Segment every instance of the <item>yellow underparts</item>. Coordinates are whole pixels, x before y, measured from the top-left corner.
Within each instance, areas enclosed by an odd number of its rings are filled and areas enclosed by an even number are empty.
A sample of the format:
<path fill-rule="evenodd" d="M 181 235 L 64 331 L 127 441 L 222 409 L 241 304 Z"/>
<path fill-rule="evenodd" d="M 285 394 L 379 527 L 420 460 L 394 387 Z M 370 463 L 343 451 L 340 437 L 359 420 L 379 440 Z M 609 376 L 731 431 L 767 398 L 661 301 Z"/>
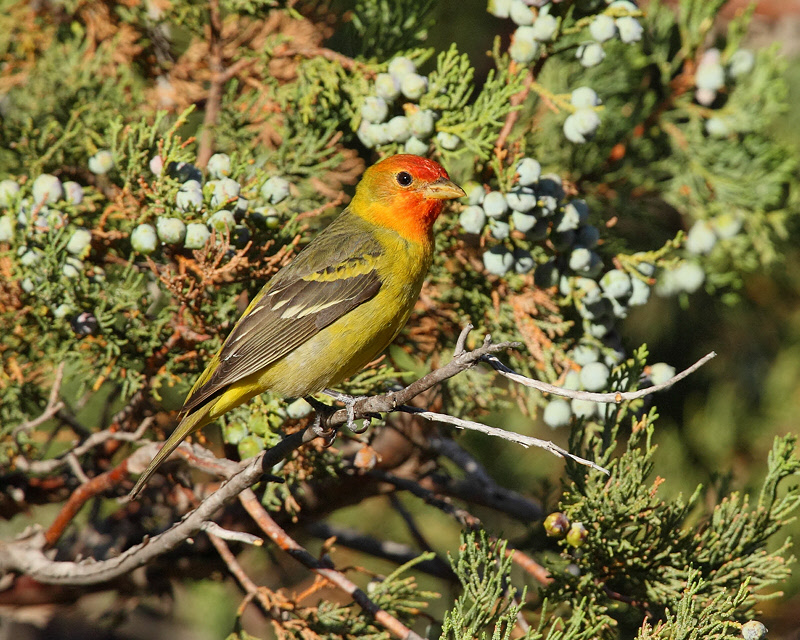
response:
<path fill-rule="evenodd" d="M 418 297 L 432 257 L 431 251 L 426 244 L 407 241 L 391 230 L 378 230 L 377 234 L 384 249 L 384 254 L 375 261 L 383 284 L 377 295 L 330 325 L 275 363 L 233 384 L 208 406 L 208 412 L 202 422 L 193 426 L 193 430 L 205 425 L 237 406 L 268 390 L 286 397 L 300 397 L 313 394 L 338 383 L 356 373 L 385 349 L 403 328 Z"/>

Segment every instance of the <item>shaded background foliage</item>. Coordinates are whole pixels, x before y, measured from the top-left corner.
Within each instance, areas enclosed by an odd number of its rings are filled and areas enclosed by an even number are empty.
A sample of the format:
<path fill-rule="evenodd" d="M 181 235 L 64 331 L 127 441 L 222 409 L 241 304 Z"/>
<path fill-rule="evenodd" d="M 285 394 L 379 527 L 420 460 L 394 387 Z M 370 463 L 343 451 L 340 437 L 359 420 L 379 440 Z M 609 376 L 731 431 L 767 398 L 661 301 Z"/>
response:
<path fill-rule="evenodd" d="M 771 494 L 779 479 L 796 473 L 790 444 L 773 438 L 797 431 L 797 266 L 796 119 L 797 65 L 776 62 L 774 50 L 758 52 L 752 73 L 709 106 L 695 100 L 693 77 L 703 51 L 715 44 L 728 56 L 741 45 L 747 19 L 727 14 L 710 29 L 721 2 L 684 2 L 680 34 L 674 6 L 645 5 L 647 35 L 640 44 L 608 43 L 605 63 L 587 70 L 572 57 L 585 35 L 566 33 L 556 41 L 567 50 L 517 65 L 504 56 L 515 24 L 486 14 L 484 4 L 361 1 L 349 3 L 222 2 L 225 18 L 215 23 L 203 3 L 5 3 L 0 22 L 0 177 L 18 180 L 26 197 L 42 172 L 84 185 L 83 202 L 57 202 L 38 235 L 20 231 L 0 248 L 3 377 L 0 381 L 4 539 L 33 521 L 47 525 L 81 480 L 67 473 L 27 474 L 21 460 L 51 460 L 89 432 L 111 427 L 130 431 L 148 414 L 167 432 L 193 377 L 219 345 L 250 295 L 345 203 L 365 165 L 406 145 L 358 135 L 376 76 L 397 53 L 405 53 L 436 88 L 408 103 L 438 112 L 437 131 L 460 136 L 455 149 L 438 135 L 425 147 L 459 179 L 512 190 L 516 157 L 526 155 L 564 178 L 567 195 L 587 200 L 608 269 L 641 250 L 663 273 L 685 256 L 674 237 L 705 218 L 742 214 L 745 230 L 701 258 L 706 282 L 698 292 L 651 298 L 616 325 L 629 359 L 616 374 L 634 386 L 646 362 L 669 362 L 680 368 L 713 348 L 720 354 L 708 367 L 660 397 L 572 426 L 571 444 L 612 468 L 612 482 L 547 456 L 471 433 L 457 438 L 499 485 L 518 490 L 541 514 L 523 517 L 478 504 L 452 483 L 470 476 L 429 444 L 443 433 L 405 418 L 394 423 L 420 447 L 412 452 L 378 424 L 368 446 L 384 457 L 377 469 L 402 475 L 394 456 L 413 469 L 405 476 L 434 494 L 461 498 L 490 531 L 537 558 L 557 579 L 542 590 L 487 537 L 463 539 L 454 579 L 417 575 L 419 587 L 444 594 L 430 605 L 434 623 L 413 615 L 423 595 L 395 565 L 336 546 L 336 566 L 369 565 L 359 580 L 382 573 L 386 608 L 432 637 L 472 638 L 482 630 L 509 638 L 519 613 L 550 637 L 668 637 L 669 633 L 736 635 L 734 626 L 759 610 L 776 637 L 793 637 L 797 579 L 783 583 L 784 599 L 756 601 L 787 578 L 780 556 L 792 555 L 784 545 L 795 494 Z M 466 234 L 454 214 L 440 222 L 439 257 L 410 326 L 384 361 L 348 383 L 347 391 L 363 394 L 421 374 L 445 361 L 461 326 L 468 319 L 498 339 L 523 339 L 527 349 L 508 354 L 513 367 L 535 377 L 562 382 L 583 332 L 573 290 L 543 294 L 530 273 L 491 275 L 482 260 L 487 248 L 513 242 L 544 266 L 554 250 L 519 233 L 499 242 L 488 231 Z M 41 614 L 53 638 L 72 626 L 114 626 L 137 637 L 157 617 L 167 633 L 221 637 L 233 628 L 240 596 L 206 539 L 200 538 L 114 590 L 30 589 L 38 602 L 70 602 Z M 313 447 L 285 463 L 286 485 L 268 484 L 261 499 L 317 551 L 313 524 L 355 528 L 364 534 L 456 554 L 462 522 L 387 487 L 386 476 L 361 477 L 345 464 L 362 444 L 354 438 L 332 452 Z M 174 205 L 184 179 L 177 163 L 205 164 L 216 151 L 228 153 L 249 212 L 198 253 L 167 242 L 151 254 L 131 251 L 131 233 L 162 215 L 196 219 Z M 189 476 L 174 464 L 139 505 L 120 510 L 111 499 L 128 485 L 111 489 L 84 509 L 58 543 L 59 555 L 106 557 L 167 526 L 186 507 L 174 485 Z M 551 434 L 540 418 L 549 401 L 469 371 L 422 400 L 434 407 L 545 438 Z M 274 441 L 273 428 L 307 422 L 304 408 L 266 396 L 226 416 L 221 443 L 214 428 L 206 436 L 230 457 L 251 455 Z M 348 602 L 326 588 L 297 608 L 285 637 L 387 636 Z M 283 555 L 247 548 L 239 560 L 283 607 L 308 585 L 306 573 Z M 577 146 L 563 136 L 569 92 L 581 84 L 594 88 L 603 100 L 600 125 L 589 143 Z M 589 529 L 588 541 L 579 551 L 545 538 L 540 517 L 558 509 Z M 522 104 L 505 159 L 491 152 L 529 67 L 537 83 Z M 55 421 L 18 431 L 46 408 L 55 366 L 64 362 L 63 409 Z M 112 443 L 81 461 L 90 477 L 112 468 L 129 446 Z M 589 20 L 604 3 L 554 4 L 557 15 Z M 65 250 L 78 226 L 92 229 L 91 246 L 84 256 Z M 289 197 L 280 200 L 260 187 L 273 175 L 289 179 Z M 240 622 L 259 637 L 269 637 L 268 625 L 250 608 Z M 729 118 L 727 136 L 708 135 L 709 110 Z M 90 162 L 108 149 L 114 169 L 95 173 Z M 221 204 L 206 183 L 204 223 Z M 507 589 L 507 575 L 531 597 L 518 614 L 520 592 Z M 26 225 L 42 213 L 28 203 Z M 731 490 L 752 494 L 753 509 Z M 569 428 L 551 433 L 566 446 Z M 154 155 L 167 170 L 153 176 Z M 242 515 L 233 508 L 226 521 L 240 523 Z M 653 401 L 661 417 L 651 430 Z"/>

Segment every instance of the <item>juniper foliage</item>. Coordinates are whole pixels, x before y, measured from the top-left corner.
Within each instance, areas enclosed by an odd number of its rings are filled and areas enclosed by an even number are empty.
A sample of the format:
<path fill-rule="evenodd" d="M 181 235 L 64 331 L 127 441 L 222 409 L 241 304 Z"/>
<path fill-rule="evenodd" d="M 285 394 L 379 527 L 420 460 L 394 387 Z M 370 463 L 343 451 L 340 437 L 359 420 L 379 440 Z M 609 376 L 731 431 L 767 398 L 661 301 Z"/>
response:
<path fill-rule="evenodd" d="M 439 2 L 356 0 L 352 2 L 72 2 L 4 3 L 0 27 L 0 509 L 16 529 L 29 521 L 22 514 L 37 503 L 63 503 L 80 485 L 114 467 L 133 446 L 87 447 L 71 464 L 40 472 L 33 470 L 101 430 L 133 431 L 146 416 L 158 417 L 158 431 L 167 430 L 191 385 L 263 283 L 298 252 L 348 201 L 365 165 L 400 151 L 436 158 L 469 193 L 437 227 L 437 256 L 412 320 L 386 357 L 342 385 L 349 394 L 379 393 L 427 373 L 448 358 L 464 323 L 475 324 L 468 348 L 485 336 L 523 343 L 505 359 L 519 373 L 574 389 L 634 391 L 658 376 L 645 346 L 624 344 L 625 319 L 660 296 L 690 307 L 706 296 L 737 305 L 747 276 L 770 273 L 791 244 L 798 220 L 797 151 L 776 134 L 775 120 L 788 108 L 783 63 L 773 47 L 752 53 L 744 47 L 750 10 L 723 24 L 717 17 L 725 1 L 683 0 L 675 3 L 492 1 L 474 22 L 490 22 L 479 63 L 465 40 L 431 48 Z M 547 424 L 577 452 L 611 469 L 610 477 L 568 462 L 565 473 L 518 490 L 527 500 L 564 515 L 571 532 L 558 543 L 544 535 L 540 518 L 515 522 L 505 541 L 502 519 L 459 519 L 463 534 L 449 574 L 430 589 L 413 576 L 430 553 L 388 572 L 357 569 L 369 597 L 388 614 L 433 638 L 728 638 L 788 581 L 792 551 L 786 531 L 799 502 L 794 438 L 776 437 L 759 486 L 750 478 L 739 487 L 699 486 L 687 497 L 669 490 L 670 478 L 655 477 L 657 414 L 652 398 L 616 405 L 566 403 L 473 369 L 449 380 L 427 400 L 440 411 L 472 419 L 496 419 L 541 436 Z M 261 501 L 277 519 L 300 525 L 387 492 L 386 477 L 369 476 L 376 460 L 432 503 L 475 472 L 430 443 L 443 434 L 384 415 L 363 438 L 351 433 L 337 450 L 308 446 L 272 470 L 286 481 L 259 486 Z M 317 598 L 310 605 L 288 584 L 267 591 L 271 632 L 282 638 L 390 638 L 389 632 L 356 605 Z M 175 482 L 155 480 L 140 513 L 112 502 L 126 487 L 97 497 L 96 507 L 58 544 L 61 558 L 87 553 L 69 544 L 125 520 L 120 546 L 127 547 L 166 527 L 187 505 L 166 497 Z M 221 419 L 224 451 L 231 457 L 249 458 L 311 419 L 302 403 L 265 394 Z M 537 583 L 516 568 L 523 554 L 542 564 Z M 459 441 L 477 457 L 499 445 L 469 438 Z M 503 458 L 482 455 L 490 475 L 504 478 Z M 429 548 L 456 549 L 455 537 L 441 536 Z M 254 638 L 241 618 L 232 638 Z M 519 450 L 526 466 L 543 453 Z M 471 493 L 452 494 L 470 509 Z M 97 560 L 110 549 L 96 545 Z"/>

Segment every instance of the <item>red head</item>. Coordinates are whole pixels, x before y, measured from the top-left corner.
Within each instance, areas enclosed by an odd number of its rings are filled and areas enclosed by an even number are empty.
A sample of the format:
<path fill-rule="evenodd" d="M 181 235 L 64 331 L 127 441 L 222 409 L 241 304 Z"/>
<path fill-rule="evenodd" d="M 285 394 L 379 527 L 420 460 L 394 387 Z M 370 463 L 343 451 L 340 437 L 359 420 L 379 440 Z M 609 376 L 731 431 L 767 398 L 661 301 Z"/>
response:
<path fill-rule="evenodd" d="M 434 222 L 441 212 L 446 200 L 464 197 L 464 191 L 452 182 L 444 168 L 434 161 L 414 155 L 401 154 L 389 157 L 368 168 L 358 186 L 350 207 L 353 212 L 377 225 L 393 229 L 408 240 L 419 242 L 429 240 Z"/>

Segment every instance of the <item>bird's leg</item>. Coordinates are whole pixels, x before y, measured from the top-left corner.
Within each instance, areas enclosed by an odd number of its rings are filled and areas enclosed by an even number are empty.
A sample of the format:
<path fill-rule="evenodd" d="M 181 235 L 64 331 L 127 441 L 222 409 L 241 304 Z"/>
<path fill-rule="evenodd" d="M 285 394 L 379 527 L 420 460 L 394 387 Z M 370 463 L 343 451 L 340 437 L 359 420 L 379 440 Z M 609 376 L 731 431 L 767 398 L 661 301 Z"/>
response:
<path fill-rule="evenodd" d="M 351 396 L 329 389 L 324 389 L 323 392 L 327 395 L 344 404 L 347 412 L 347 426 L 353 433 L 358 434 L 364 433 L 369 428 L 369 421 L 362 427 L 356 427 L 355 422 L 355 413 L 354 408 L 360 397 Z"/>
<path fill-rule="evenodd" d="M 315 409 L 315 420 L 306 433 L 307 435 L 303 440 L 307 442 L 317 437 L 323 438 L 325 442 L 325 446 L 328 447 L 332 445 L 337 435 L 337 430 L 331 427 L 323 426 L 327 419 L 336 409 L 319 401 L 309 395 L 305 400 Z"/>

